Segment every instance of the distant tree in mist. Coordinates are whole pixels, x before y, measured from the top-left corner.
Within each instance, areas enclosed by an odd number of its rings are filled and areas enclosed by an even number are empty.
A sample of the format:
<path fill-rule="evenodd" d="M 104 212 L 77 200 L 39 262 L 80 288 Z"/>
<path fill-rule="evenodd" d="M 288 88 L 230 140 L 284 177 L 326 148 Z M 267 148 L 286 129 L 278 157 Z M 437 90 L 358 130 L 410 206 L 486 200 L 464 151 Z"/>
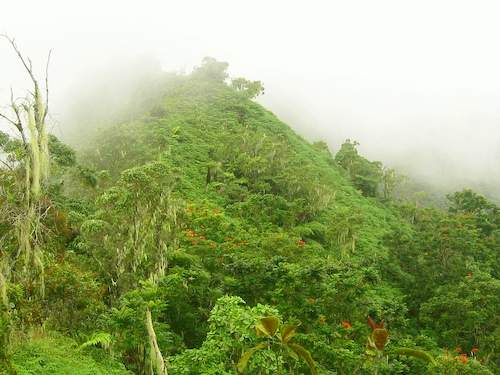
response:
<path fill-rule="evenodd" d="M 360 155 L 357 150 L 358 142 L 347 139 L 342 145 L 340 149 L 335 156 L 335 160 L 339 166 L 346 170 L 353 183 L 364 195 L 374 197 L 377 195 L 377 191 L 383 175 L 381 162 L 376 161 L 372 162 Z"/>
<path fill-rule="evenodd" d="M 264 87 L 261 81 L 251 81 L 244 78 L 236 78 L 231 80 L 231 86 L 237 91 L 241 92 L 246 98 L 252 99 L 264 93 Z"/>
<path fill-rule="evenodd" d="M 198 78 L 224 82 L 228 77 L 227 69 L 229 65 L 227 62 L 223 62 L 219 61 L 212 57 L 206 57 L 202 60 L 202 64 L 194 69 L 192 75 L 193 77 Z"/>

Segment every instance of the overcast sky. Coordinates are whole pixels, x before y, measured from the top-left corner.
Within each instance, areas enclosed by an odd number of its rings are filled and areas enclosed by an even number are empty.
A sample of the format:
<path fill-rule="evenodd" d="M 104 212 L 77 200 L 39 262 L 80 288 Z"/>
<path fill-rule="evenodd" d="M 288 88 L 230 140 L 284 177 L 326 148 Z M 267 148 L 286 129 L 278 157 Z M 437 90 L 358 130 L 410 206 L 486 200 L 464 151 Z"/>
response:
<path fill-rule="evenodd" d="M 33 58 L 34 65 L 43 68 L 47 51 L 52 48 L 51 76 L 53 111 L 57 112 L 78 82 L 92 81 L 94 69 L 107 65 L 119 55 L 123 60 L 146 56 L 156 56 L 166 70 L 188 71 L 206 55 L 230 62 L 231 75 L 263 80 L 267 93 L 259 100 L 311 141 L 322 138 L 335 150 L 343 139 L 352 138 L 360 141 L 362 153 L 391 165 L 411 168 L 412 173 L 446 177 L 457 180 L 470 178 L 491 185 L 500 181 L 500 1 L 420 0 L 267 1 L 211 0 L 154 1 L 52 0 L 0 0 L 0 31 L 15 36 L 21 49 Z M 21 91 L 27 86 L 21 69 L 8 45 L 0 42 L 0 101 L 5 104 L 10 85 Z"/>

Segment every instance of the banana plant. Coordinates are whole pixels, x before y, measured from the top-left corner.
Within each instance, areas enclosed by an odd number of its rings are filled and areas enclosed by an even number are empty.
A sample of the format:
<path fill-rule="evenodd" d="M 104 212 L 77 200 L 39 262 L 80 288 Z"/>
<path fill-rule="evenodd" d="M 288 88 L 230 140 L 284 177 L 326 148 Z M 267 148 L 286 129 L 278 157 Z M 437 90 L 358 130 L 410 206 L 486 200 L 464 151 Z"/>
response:
<path fill-rule="evenodd" d="M 255 327 L 256 331 L 256 335 L 264 340 L 259 343 L 255 346 L 244 353 L 238 363 L 237 368 L 239 373 L 243 373 L 254 353 L 260 350 L 274 350 L 277 359 L 279 353 L 286 353 L 296 360 L 302 359 L 308 366 L 312 375 L 317 375 L 315 363 L 309 351 L 302 346 L 298 344 L 291 342 L 296 333 L 298 325 L 281 325 L 280 320 L 274 316 L 269 316 L 261 319 Z"/>

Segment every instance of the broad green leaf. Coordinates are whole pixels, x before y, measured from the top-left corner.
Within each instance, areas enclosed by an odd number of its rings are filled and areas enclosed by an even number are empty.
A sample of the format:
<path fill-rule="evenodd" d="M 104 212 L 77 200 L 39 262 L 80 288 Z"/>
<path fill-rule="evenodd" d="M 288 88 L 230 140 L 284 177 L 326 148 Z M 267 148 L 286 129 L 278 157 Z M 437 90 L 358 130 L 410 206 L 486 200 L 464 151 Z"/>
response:
<path fill-rule="evenodd" d="M 290 345 L 285 345 L 285 346 L 287 349 L 288 354 L 293 358 L 293 359 L 298 361 L 300 359 L 298 355 L 288 346 Z"/>
<path fill-rule="evenodd" d="M 422 350 L 410 348 L 398 348 L 392 351 L 393 353 L 398 355 L 402 355 L 415 358 L 420 359 L 428 363 L 435 364 L 435 361 L 433 357 L 427 352 Z"/>
<path fill-rule="evenodd" d="M 265 348 L 267 345 L 267 343 L 263 342 L 250 349 L 244 353 L 243 354 L 240 359 L 237 365 L 237 368 L 239 373 L 243 373 L 248 364 L 249 360 L 255 351 Z"/>
<path fill-rule="evenodd" d="M 281 341 L 284 343 L 288 343 L 293 336 L 295 336 L 297 327 L 296 325 L 287 325 L 282 329 L 281 336 Z"/>
<path fill-rule="evenodd" d="M 288 344 L 288 347 L 292 350 L 301 358 L 306 362 L 310 369 L 312 375 L 317 375 L 317 371 L 314 360 L 313 359 L 309 351 L 305 349 L 305 348 L 298 344 Z"/>
<path fill-rule="evenodd" d="M 269 317 L 262 318 L 258 324 L 257 323 L 256 328 L 257 336 L 266 336 L 271 337 L 275 336 L 276 333 L 278 329 L 280 323 L 278 318 L 274 316 L 267 316 Z"/>

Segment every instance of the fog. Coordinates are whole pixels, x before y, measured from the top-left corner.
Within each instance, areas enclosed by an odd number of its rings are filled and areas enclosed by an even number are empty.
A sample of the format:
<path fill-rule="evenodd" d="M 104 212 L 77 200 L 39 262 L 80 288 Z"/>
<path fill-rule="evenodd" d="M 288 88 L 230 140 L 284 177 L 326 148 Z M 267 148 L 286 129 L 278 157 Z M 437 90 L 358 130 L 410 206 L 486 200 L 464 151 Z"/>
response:
<path fill-rule="evenodd" d="M 42 74 L 48 50 L 53 49 L 50 71 L 52 132 L 64 138 L 67 113 L 82 92 L 99 92 L 100 108 L 120 100 L 127 88 L 126 82 L 135 80 L 157 64 L 167 71 L 188 72 L 207 55 L 230 63 L 230 75 L 263 80 L 267 94 L 257 99 L 309 140 L 325 139 L 334 153 L 345 138 L 360 141 L 360 151 L 369 158 L 379 160 L 417 179 L 425 179 L 445 191 L 468 185 L 492 194 L 500 184 L 500 51 L 498 47 L 500 4 L 496 1 L 459 1 L 455 0 L 385 1 L 239 1 L 235 0 L 189 1 L 20 1 L 0 0 L 0 32 L 15 37 L 19 46 Z M 8 44 L 2 41 L 0 45 L 0 104 L 7 104 L 10 86 L 20 95 L 29 86 L 24 73 Z M 88 102 L 89 119 L 97 109 L 97 103 Z"/>

